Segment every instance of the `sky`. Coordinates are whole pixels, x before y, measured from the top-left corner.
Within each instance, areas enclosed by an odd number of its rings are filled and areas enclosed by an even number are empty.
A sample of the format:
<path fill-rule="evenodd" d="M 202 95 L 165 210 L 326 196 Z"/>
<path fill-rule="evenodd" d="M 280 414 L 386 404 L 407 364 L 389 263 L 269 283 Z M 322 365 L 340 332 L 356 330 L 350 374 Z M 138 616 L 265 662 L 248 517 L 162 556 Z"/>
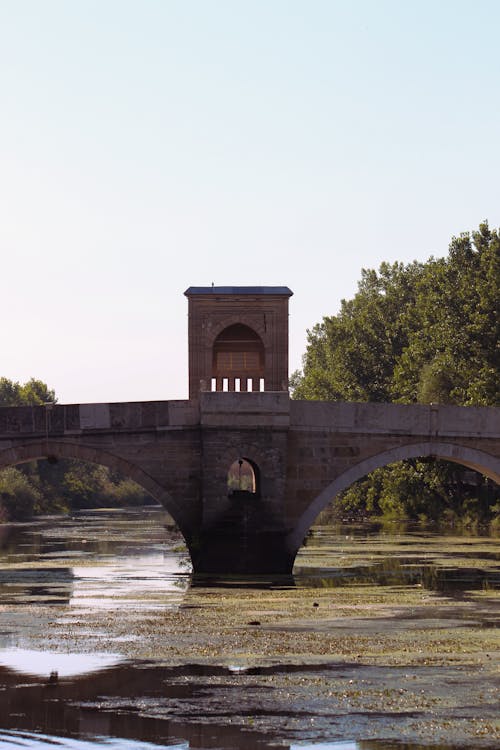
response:
<path fill-rule="evenodd" d="M 500 4 L 495 0 L 418 0 L 43 0 L 0 0 L 0 376 L 23 382 L 35 376 L 54 388 L 60 403 L 187 398 L 187 301 L 182 292 L 190 286 L 282 285 L 290 287 L 290 371 L 300 367 L 309 328 L 338 311 L 341 299 L 354 296 L 362 268 L 376 268 L 383 262 L 422 260 L 446 254 L 451 238 L 487 219 L 492 227 L 500 226 L 498 167 L 500 163 L 500 57 L 498 47 Z"/>

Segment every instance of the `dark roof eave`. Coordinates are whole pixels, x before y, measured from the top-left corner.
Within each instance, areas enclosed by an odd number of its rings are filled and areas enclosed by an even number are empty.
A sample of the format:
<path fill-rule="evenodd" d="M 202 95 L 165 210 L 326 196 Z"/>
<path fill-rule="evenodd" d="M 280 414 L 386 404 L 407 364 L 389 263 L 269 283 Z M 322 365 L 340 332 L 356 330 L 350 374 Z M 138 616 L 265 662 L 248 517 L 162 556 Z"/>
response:
<path fill-rule="evenodd" d="M 293 293 L 288 287 L 284 286 L 210 286 L 208 287 L 189 287 L 184 293 L 185 296 L 206 295 L 255 295 L 262 296 L 266 295 L 283 296 L 291 297 Z"/>

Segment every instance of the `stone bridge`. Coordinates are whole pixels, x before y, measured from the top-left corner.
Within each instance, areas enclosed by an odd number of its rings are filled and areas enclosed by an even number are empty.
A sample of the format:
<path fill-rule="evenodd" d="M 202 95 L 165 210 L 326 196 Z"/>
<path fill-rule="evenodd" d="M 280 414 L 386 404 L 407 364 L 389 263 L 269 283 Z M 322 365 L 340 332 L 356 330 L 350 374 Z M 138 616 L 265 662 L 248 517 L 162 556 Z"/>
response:
<path fill-rule="evenodd" d="M 299 401 L 290 400 L 288 392 L 200 392 L 197 399 L 171 401 L 0 408 L 0 468 L 40 458 L 74 458 L 105 465 L 135 480 L 169 511 L 185 538 L 196 573 L 290 573 L 298 550 L 311 524 L 337 493 L 376 468 L 404 459 L 431 456 L 456 462 L 480 472 L 500 484 L 500 408 Z M 227 487 L 230 468 L 244 465 L 254 474 L 251 487 Z"/>

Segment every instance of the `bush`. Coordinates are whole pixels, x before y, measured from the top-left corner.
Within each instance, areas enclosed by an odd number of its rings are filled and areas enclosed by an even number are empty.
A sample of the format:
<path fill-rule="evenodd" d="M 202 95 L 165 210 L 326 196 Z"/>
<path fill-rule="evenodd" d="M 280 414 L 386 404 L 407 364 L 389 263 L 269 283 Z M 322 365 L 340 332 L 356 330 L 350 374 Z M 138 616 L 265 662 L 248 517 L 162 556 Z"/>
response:
<path fill-rule="evenodd" d="M 22 520 L 31 517 L 35 509 L 41 502 L 43 498 L 41 493 L 25 474 L 13 467 L 8 468 L 0 471 L 0 519 L 4 521 L 9 520 Z"/>

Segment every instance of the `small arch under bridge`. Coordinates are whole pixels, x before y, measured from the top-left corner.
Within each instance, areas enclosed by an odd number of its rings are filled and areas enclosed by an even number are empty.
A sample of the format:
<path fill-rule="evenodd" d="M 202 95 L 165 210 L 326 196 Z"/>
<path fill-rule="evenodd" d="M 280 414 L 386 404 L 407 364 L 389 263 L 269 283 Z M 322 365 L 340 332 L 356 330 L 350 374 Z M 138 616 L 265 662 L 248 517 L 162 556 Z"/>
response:
<path fill-rule="evenodd" d="M 428 456 L 450 460 L 475 469 L 500 484 L 500 408 L 303 401 L 292 401 L 287 392 L 201 392 L 196 400 L 12 407 L 0 408 L 0 469 L 38 458 L 74 458 L 99 463 L 118 470 L 141 485 L 168 510 L 184 535 L 196 573 L 290 573 L 301 542 L 317 515 L 337 493 L 376 468 L 403 459 Z M 228 469 L 241 458 L 250 463 L 258 474 L 258 482 L 252 492 L 228 488 Z"/>

